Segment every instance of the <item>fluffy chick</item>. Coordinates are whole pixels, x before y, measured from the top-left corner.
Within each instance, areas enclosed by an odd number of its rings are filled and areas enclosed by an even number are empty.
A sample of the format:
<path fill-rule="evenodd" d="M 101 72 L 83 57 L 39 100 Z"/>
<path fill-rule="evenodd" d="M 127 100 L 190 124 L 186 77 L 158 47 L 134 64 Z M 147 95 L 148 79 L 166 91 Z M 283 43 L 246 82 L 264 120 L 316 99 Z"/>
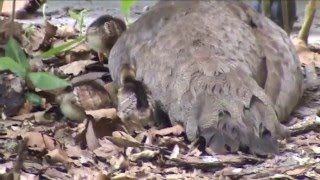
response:
<path fill-rule="evenodd" d="M 135 79 L 135 70 L 133 66 L 126 64 L 122 66 L 121 75 L 121 87 L 119 88 L 117 96 L 118 100 L 118 105 L 117 109 L 118 115 L 124 122 L 130 121 L 130 123 L 136 122 L 143 127 L 147 126 L 151 126 L 154 120 L 154 101 L 150 93 L 147 88 L 142 82 Z"/>
<path fill-rule="evenodd" d="M 92 22 L 87 29 L 86 34 L 86 41 L 89 47 L 98 53 L 98 57 L 100 62 L 103 62 L 104 54 L 108 57 L 111 49 L 116 42 L 117 40 L 120 36 L 126 29 L 126 25 L 124 21 L 118 18 L 108 15 L 102 15 Z"/>
<path fill-rule="evenodd" d="M 75 122 L 82 122 L 86 119 L 86 115 L 85 111 L 81 106 L 77 104 L 75 96 L 72 91 L 68 91 L 64 92 L 58 96 L 57 96 L 56 100 L 59 104 L 60 109 L 64 116 L 69 119 Z"/>

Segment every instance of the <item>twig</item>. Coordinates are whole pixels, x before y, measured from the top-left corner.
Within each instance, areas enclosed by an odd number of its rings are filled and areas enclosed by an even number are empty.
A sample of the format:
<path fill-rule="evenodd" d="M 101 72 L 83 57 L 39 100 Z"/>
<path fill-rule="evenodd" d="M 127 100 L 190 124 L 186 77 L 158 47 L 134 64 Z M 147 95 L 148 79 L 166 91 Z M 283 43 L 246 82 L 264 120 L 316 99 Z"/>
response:
<path fill-rule="evenodd" d="M 3 3 L 4 5 L 4 0 L 0 0 L 0 13 L 2 13 Z"/>
<path fill-rule="evenodd" d="M 11 21 L 12 25 L 11 23 L 12 27 L 13 27 L 15 16 L 16 0 L 13 0 L 12 4 L 13 3 L 12 9 L 11 20 Z M 11 30 L 11 32 L 12 32 L 12 31 Z"/>
<path fill-rule="evenodd" d="M 271 17 L 271 0 L 262 0 L 263 12 L 264 15 L 270 19 Z"/>
<path fill-rule="evenodd" d="M 309 131 L 316 130 L 320 128 L 320 120 L 318 116 L 316 115 L 308 117 L 306 120 L 305 120 L 293 125 L 294 126 L 289 127 L 290 132 L 291 136 L 294 136 L 305 133 Z"/>
<path fill-rule="evenodd" d="M 20 180 L 20 172 L 23 164 L 24 156 L 24 151 L 25 151 L 28 140 L 26 137 L 25 139 L 21 140 L 18 147 L 17 158 L 14 164 L 13 169 L 12 169 L 8 172 L 0 175 L 0 179 L 3 180 Z"/>
<path fill-rule="evenodd" d="M 281 2 L 282 16 L 284 29 L 287 33 L 288 34 L 289 34 L 291 30 L 290 31 L 289 22 L 289 18 L 288 5 L 288 1 L 286 0 L 281 0 Z"/>
<path fill-rule="evenodd" d="M 299 33 L 298 38 L 302 40 L 307 44 L 308 43 L 308 39 L 309 33 L 316 10 L 316 6 L 317 2 L 316 0 L 309 0 L 309 1 L 305 8 L 305 12 L 304 21 L 301 29 Z"/>

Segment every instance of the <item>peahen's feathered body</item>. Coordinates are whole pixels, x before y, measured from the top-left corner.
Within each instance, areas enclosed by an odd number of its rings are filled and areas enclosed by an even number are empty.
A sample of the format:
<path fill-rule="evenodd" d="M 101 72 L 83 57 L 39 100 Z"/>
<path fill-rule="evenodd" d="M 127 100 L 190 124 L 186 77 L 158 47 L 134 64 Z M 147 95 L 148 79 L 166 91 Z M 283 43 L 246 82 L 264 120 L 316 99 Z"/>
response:
<path fill-rule="evenodd" d="M 180 123 L 184 125 L 189 139 L 193 140 L 199 135 L 203 136 L 210 147 L 218 153 L 233 152 L 239 149 L 246 149 L 253 153 L 262 155 L 277 152 L 276 139 L 286 136 L 286 131 L 280 122 L 286 120 L 298 102 L 303 92 L 303 77 L 299 65 L 299 61 L 293 46 L 285 32 L 270 20 L 256 12 L 248 6 L 238 1 L 160 1 L 133 24 L 118 40 L 112 49 L 109 59 L 110 70 L 113 80 L 120 83 L 120 70 L 123 64 L 128 63 L 136 67 L 136 79 L 143 81 L 150 90 L 155 101 L 160 104 L 161 109 L 168 114 L 172 124 Z"/>

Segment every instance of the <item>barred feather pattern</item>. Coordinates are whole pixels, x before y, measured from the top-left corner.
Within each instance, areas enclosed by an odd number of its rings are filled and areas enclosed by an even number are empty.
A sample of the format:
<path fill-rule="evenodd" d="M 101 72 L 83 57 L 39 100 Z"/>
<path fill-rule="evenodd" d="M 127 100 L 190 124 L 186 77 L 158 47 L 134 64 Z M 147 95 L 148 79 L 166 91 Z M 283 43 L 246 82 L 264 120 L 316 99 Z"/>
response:
<path fill-rule="evenodd" d="M 200 0 L 182 1 L 167 0 L 159 2 L 137 20 L 118 40 L 111 51 L 109 59 L 109 66 L 112 79 L 116 82 L 120 83 L 120 71 L 123 64 L 133 64 L 136 68 L 136 78 L 144 83 L 150 90 L 153 98 L 163 111 L 167 113 L 173 125 L 178 123 L 184 125 L 188 139 L 193 140 L 198 136 L 204 137 L 208 146 L 218 153 L 236 152 L 241 149 L 246 149 L 251 153 L 263 155 L 278 152 L 277 139 L 286 137 L 288 132 L 280 122 L 286 120 L 303 95 L 303 78 L 297 54 L 287 34 L 277 25 L 242 2 L 237 0 L 221 1 L 204 1 Z"/>

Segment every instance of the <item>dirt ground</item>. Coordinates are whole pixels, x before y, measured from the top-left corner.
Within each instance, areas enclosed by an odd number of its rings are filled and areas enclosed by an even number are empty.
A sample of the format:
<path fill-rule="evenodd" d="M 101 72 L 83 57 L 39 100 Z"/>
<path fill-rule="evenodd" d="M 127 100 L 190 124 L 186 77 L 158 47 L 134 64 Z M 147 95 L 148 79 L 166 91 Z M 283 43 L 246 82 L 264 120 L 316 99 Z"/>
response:
<path fill-rule="evenodd" d="M 306 78 L 306 84 L 311 84 L 305 93 L 303 100 L 299 106 L 293 113 L 288 125 L 293 137 L 287 141 L 280 143 L 280 154 L 272 158 L 266 159 L 240 153 L 231 155 L 220 155 L 204 154 L 191 144 L 187 144 L 181 136 L 172 135 L 150 138 L 146 132 L 142 132 L 133 138 L 115 128 L 116 124 L 111 117 L 103 122 L 108 124 L 97 125 L 94 121 L 90 121 L 92 130 L 91 134 L 87 131 L 86 136 L 91 135 L 98 139 L 96 132 L 107 132 L 108 138 L 99 139 L 100 147 L 94 150 L 82 149 L 77 145 L 72 144 L 75 138 L 70 136 L 81 130 L 81 125 L 73 127 L 71 123 L 64 127 L 57 121 L 52 122 L 53 125 L 41 124 L 37 122 L 36 113 L 19 116 L 0 122 L 0 174 L 8 173 L 8 169 L 16 167 L 22 154 L 13 150 L 17 143 L 16 137 L 27 137 L 34 140 L 34 147 L 28 149 L 28 156 L 24 159 L 21 177 L 28 179 L 97 179 L 101 180 L 118 179 L 320 179 L 320 138 L 319 134 L 320 130 L 320 86 L 311 86 L 314 80 L 320 80 L 320 8 L 314 20 L 309 38 L 309 44 L 318 44 L 318 52 L 304 51 L 299 54 L 302 64 L 302 68 Z M 83 22 L 88 25 L 97 17 L 103 14 L 110 14 L 116 16 L 122 16 L 120 9 L 120 4 L 118 0 L 94 1 L 60 1 L 48 0 L 46 13 L 50 15 L 50 24 L 55 25 L 73 25 L 75 21 L 68 16 L 68 9 L 79 10 L 84 8 L 88 10 L 88 14 Z M 73 58 L 77 59 L 61 65 L 54 64 L 57 58 L 41 65 L 49 70 L 58 69 L 67 74 L 79 75 L 81 69 L 85 73 L 90 73 L 87 67 L 95 63 L 92 59 L 92 54 L 88 48 L 81 46 L 58 57 L 62 59 Z M 153 5 L 156 0 L 144 1 L 139 0 L 132 10 L 130 16 L 135 19 L 141 15 L 144 7 Z M 298 18 L 292 36 L 297 34 L 303 19 L 306 0 L 298 0 Z M 27 20 L 18 20 L 24 24 L 43 24 L 41 9 L 38 17 Z M 39 28 L 37 32 L 46 34 L 46 26 Z M 29 54 L 37 53 L 41 43 L 35 45 L 38 49 Z M 80 61 L 78 57 L 86 57 L 90 57 Z M 151 140 L 157 143 L 150 144 Z"/>
<path fill-rule="evenodd" d="M 85 24 L 87 25 L 94 20 L 93 19 L 103 14 L 109 14 L 121 17 L 122 15 L 120 8 L 120 1 L 114 0 L 109 0 L 105 1 L 99 0 L 100 1 L 95 0 L 89 1 L 80 0 L 74 1 L 75 0 L 68 1 L 64 1 L 48 0 L 47 4 L 47 8 L 46 12 L 52 14 L 52 21 L 55 25 L 57 23 L 68 24 L 72 24 L 75 22 L 71 19 L 70 19 L 66 12 L 66 9 L 79 9 L 84 8 L 88 10 L 88 14 L 85 19 Z M 301 26 L 304 14 L 305 6 L 308 1 L 306 0 L 297 0 L 297 11 L 298 19 L 294 26 L 294 31 L 292 34 L 293 36 L 297 34 Z M 311 30 L 311 34 L 309 38 L 309 42 L 320 41 L 320 13 L 319 9 L 315 16 L 315 18 Z M 137 4 L 133 8 L 130 15 L 133 19 L 138 18 L 141 14 L 145 6 L 152 6 L 157 0 L 148 0 L 150 1 L 143 0 L 139 0 Z M 30 23 L 40 23 L 42 19 L 40 17 L 36 19 L 32 19 Z M 251 1 L 249 0 L 243 0 L 250 5 Z"/>

